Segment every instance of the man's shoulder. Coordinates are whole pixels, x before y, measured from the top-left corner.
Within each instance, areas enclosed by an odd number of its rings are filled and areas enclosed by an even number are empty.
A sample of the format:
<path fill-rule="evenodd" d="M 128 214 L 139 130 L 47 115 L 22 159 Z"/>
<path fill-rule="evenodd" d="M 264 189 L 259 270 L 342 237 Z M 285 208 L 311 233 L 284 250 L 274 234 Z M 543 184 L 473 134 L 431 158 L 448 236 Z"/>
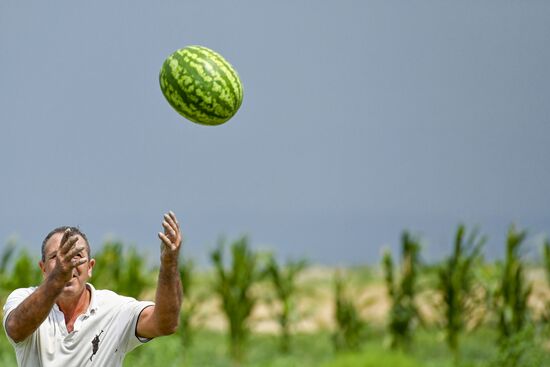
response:
<path fill-rule="evenodd" d="M 5 322 L 9 313 L 14 309 L 21 303 L 37 289 L 37 287 L 29 287 L 25 288 L 18 288 L 11 292 L 8 296 L 3 306 L 3 321 Z"/>
<path fill-rule="evenodd" d="M 33 287 L 18 288 L 12 291 L 8 296 L 7 301 L 11 300 L 12 299 L 18 299 L 25 298 L 32 294 L 38 287 L 36 286 L 31 286 Z"/>

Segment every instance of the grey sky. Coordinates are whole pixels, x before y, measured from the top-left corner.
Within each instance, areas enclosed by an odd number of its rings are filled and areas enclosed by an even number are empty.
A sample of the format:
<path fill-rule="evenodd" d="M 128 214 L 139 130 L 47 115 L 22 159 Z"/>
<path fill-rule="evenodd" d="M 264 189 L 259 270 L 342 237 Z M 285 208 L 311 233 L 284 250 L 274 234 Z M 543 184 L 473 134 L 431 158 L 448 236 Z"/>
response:
<path fill-rule="evenodd" d="M 17 233 L 20 242 L 37 251 L 42 237 L 58 224 L 80 225 L 96 246 L 110 234 L 156 255 L 162 213 L 171 208 L 180 216 L 187 239 L 185 252 L 202 260 L 222 233 L 231 238 L 248 233 L 254 246 L 274 248 L 281 257 L 302 256 L 328 264 L 376 262 L 382 246 L 396 247 L 403 228 L 425 236 L 427 259 L 446 254 L 457 224 L 478 225 L 490 238 L 488 253 L 500 255 L 507 226 L 513 222 L 528 230 L 533 240 L 550 231 L 550 3 L 545 1 L 171 1 L 103 1 L 85 2 L 1 1 L 0 11 L 0 242 Z M 180 117 L 165 101 L 158 84 L 158 72 L 165 57 L 178 48 L 193 44 L 205 45 L 224 55 L 240 74 L 245 89 L 243 107 L 227 124 L 213 128 L 196 125 Z"/>

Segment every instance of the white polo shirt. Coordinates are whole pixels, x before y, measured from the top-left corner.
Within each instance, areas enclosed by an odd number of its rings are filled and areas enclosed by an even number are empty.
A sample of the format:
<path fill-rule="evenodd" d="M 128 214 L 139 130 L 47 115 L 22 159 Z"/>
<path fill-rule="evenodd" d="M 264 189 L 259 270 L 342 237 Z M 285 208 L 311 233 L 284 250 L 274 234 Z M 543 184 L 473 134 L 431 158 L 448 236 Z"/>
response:
<path fill-rule="evenodd" d="M 87 366 L 110 367 L 121 366 L 126 353 L 148 340 L 139 338 L 135 336 L 137 321 L 142 310 L 155 303 L 138 301 L 133 298 L 121 296 L 109 290 L 96 290 L 89 282 L 87 286 L 91 293 L 90 304 L 86 312 L 78 317 L 74 324 L 74 330 L 69 333 L 66 327 L 64 316 L 55 303 L 48 316 L 36 331 L 22 342 L 16 343 L 8 337 L 16 352 L 17 362 L 20 367 L 56 367 Z M 26 298 L 35 291 L 36 287 L 17 289 L 10 294 L 4 306 L 3 324 L 5 328 L 7 318 L 11 312 Z"/>

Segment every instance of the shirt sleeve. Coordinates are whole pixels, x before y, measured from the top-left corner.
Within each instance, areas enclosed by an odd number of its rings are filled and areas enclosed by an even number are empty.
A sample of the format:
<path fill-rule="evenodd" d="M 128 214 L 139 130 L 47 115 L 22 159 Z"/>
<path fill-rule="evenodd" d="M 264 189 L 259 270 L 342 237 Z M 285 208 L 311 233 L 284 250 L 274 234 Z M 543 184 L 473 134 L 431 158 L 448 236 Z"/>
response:
<path fill-rule="evenodd" d="M 129 316 L 125 318 L 125 324 L 123 333 L 123 337 L 126 342 L 125 349 L 124 347 L 126 353 L 132 350 L 138 346 L 151 340 L 146 338 L 141 338 L 136 335 L 137 325 L 138 320 L 141 313 L 146 307 L 154 306 L 154 303 L 149 301 L 139 301 L 133 299 L 124 305 L 121 314 Z"/>
<path fill-rule="evenodd" d="M 7 337 L 12 345 L 18 344 L 10 338 L 7 332 L 6 324 L 9 314 L 20 304 L 29 296 L 35 291 L 36 287 L 32 287 L 30 288 L 20 288 L 13 291 L 8 297 L 3 307 L 3 326 Z"/>

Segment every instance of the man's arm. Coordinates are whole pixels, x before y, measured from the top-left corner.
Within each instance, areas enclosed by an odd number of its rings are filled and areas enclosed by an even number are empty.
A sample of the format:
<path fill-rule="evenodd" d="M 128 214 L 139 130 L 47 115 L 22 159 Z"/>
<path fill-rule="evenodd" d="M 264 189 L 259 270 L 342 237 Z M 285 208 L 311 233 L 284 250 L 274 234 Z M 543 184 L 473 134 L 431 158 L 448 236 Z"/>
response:
<path fill-rule="evenodd" d="M 165 213 L 163 223 L 164 233 L 158 233 L 161 240 L 161 261 L 155 300 L 155 305 L 144 309 L 140 315 L 137 325 L 137 337 L 152 338 L 159 336 L 172 334 L 176 331 L 179 321 L 179 317 L 183 294 L 179 273 L 178 264 L 179 252 L 182 241 L 182 237 L 177 219 L 173 212 Z"/>
<path fill-rule="evenodd" d="M 47 317 L 57 298 L 62 291 L 66 283 L 71 279 L 72 269 L 88 261 L 87 258 L 73 259 L 74 256 L 85 249 L 84 246 L 75 246 L 78 240 L 77 236 L 69 237 L 70 232 L 66 231 L 61 241 L 61 244 L 56 257 L 56 267 L 38 288 L 15 308 L 8 316 L 6 323 L 6 331 L 10 338 L 17 343 L 23 341 L 33 333 L 42 323 Z"/>

